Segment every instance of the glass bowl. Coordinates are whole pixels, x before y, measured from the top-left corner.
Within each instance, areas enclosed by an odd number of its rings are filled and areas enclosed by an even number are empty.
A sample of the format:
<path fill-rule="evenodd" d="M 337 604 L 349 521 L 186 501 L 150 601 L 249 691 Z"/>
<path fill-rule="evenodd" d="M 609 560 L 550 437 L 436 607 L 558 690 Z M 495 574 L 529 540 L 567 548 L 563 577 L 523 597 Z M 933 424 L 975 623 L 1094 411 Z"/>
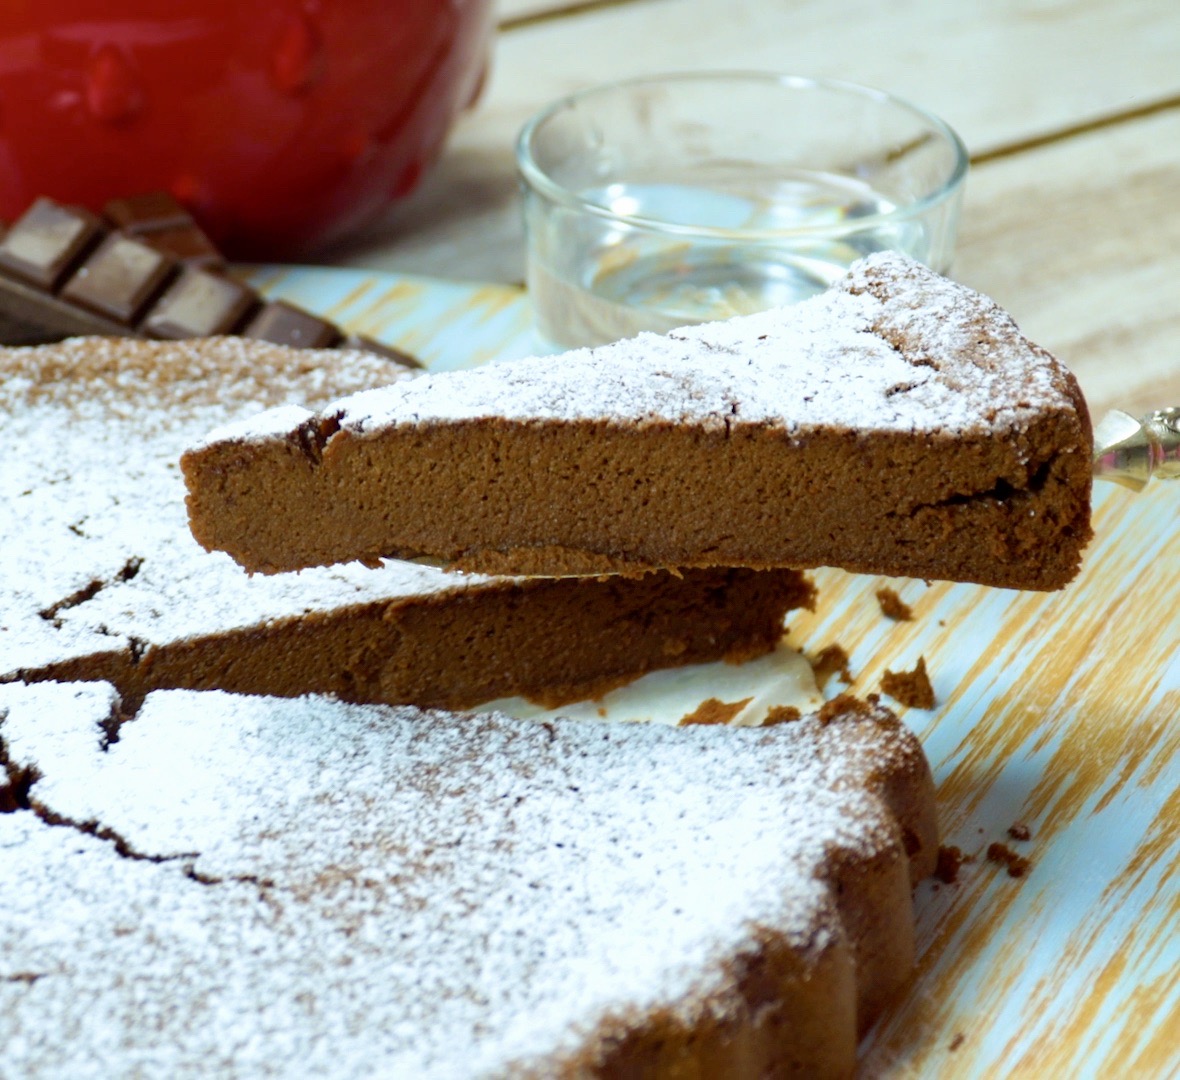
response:
<path fill-rule="evenodd" d="M 528 250 L 528 283 L 539 334 L 549 346 L 564 347 L 598 344 L 650 330 L 660 331 L 796 302 L 825 289 L 855 260 L 878 249 L 901 250 L 944 273 L 950 265 L 968 160 L 963 142 L 944 121 L 891 94 L 841 81 L 764 73 L 686 73 L 642 78 L 582 90 L 547 107 L 524 127 L 517 142 Z"/>

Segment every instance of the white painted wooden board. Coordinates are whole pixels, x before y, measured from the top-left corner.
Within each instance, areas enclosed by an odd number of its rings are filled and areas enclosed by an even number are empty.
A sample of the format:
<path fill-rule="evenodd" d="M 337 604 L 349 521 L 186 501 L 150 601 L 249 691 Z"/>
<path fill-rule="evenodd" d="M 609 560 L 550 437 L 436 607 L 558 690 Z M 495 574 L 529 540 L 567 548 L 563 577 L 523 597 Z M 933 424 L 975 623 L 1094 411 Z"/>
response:
<path fill-rule="evenodd" d="M 552 17 L 584 6 L 584 0 L 497 0 L 496 7 L 497 22 L 502 26 L 515 24 L 518 20 L 542 17 Z"/>
<path fill-rule="evenodd" d="M 790 4 L 760 0 L 631 0 L 519 27 L 498 36 L 490 84 L 479 107 L 460 124 L 441 163 L 415 198 L 362 238 L 327 254 L 327 262 L 470 280 L 520 281 L 523 270 L 512 145 L 521 124 L 543 105 L 572 90 L 623 76 L 681 69 L 756 68 L 849 78 L 898 93 L 940 114 L 957 127 L 975 153 L 1180 94 L 1180 5 L 1151 0 L 1042 0 L 1038 3 L 922 0 L 885 4 L 875 0 L 820 0 Z"/>
<path fill-rule="evenodd" d="M 1090 133 L 980 167 L 969 178 L 954 277 L 993 296 L 1009 309 L 1030 337 L 1056 353 L 1077 372 L 1093 408 L 1122 407 L 1134 412 L 1163 404 L 1180 405 L 1180 114 L 1177 110 Z"/>

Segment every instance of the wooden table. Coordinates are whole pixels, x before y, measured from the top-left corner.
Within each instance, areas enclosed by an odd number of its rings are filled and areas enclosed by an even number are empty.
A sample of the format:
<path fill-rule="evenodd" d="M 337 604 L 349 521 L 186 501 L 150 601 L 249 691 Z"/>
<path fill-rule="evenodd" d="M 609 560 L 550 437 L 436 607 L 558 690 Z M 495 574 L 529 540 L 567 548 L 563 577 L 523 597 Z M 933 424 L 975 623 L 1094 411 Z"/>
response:
<path fill-rule="evenodd" d="M 822 571 L 820 610 L 791 624 L 792 639 L 809 651 L 836 640 L 852 653 L 856 692 L 875 691 L 882 671 L 927 656 L 939 701 L 936 711 L 907 713 L 936 770 L 945 840 L 973 856 L 954 885 L 924 885 L 917 894 L 920 964 L 914 988 L 862 1044 L 863 1073 L 872 1076 L 1178 1076 L 1180 1066 L 1180 494 L 1165 484 L 1138 496 L 1106 486 L 1096 501 L 1096 540 L 1079 581 L 1059 595 L 1019 595 L 962 586 L 893 582 L 915 609 L 913 622 L 889 624 L 874 606 L 875 580 Z M 933 110 L 959 129 L 972 153 L 972 165 L 954 275 L 1006 305 L 1029 335 L 1061 356 L 1076 371 L 1094 412 L 1180 404 L 1180 6 L 1167 0 L 1034 0 L 1024 3 L 846 0 L 790 4 L 748 0 L 503 0 L 492 78 L 479 109 L 464 120 L 426 188 L 379 229 L 331 255 L 337 265 L 505 285 L 463 294 L 482 310 L 520 313 L 523 266 L 511 142 L 522 122 L 544 103 L 582 86 L 629 75 L 677 69 L 754 68 L 843 77 L 893 91 Z M 1026 878 L 1010 878 L 982 855 L 1017 820 L 1031 827 L 1031 841 L 1009 843 L 1033 862 Z M 521 326 L 512 322 L 494 340 L 518 340 Z"/>

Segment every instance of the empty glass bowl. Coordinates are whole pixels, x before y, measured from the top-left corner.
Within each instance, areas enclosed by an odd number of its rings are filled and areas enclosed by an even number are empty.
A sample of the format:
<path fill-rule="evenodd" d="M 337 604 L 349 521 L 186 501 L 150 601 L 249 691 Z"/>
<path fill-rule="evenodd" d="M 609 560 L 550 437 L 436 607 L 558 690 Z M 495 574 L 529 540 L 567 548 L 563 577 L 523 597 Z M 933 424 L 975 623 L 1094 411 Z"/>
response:
<path fill-rule="evenodd" d="M 523 183 L 528 252 L 528 282 L 539 333 L 550 345 L 565 347 L 603 343 L 646 330 L 662 330 L 795 302 L 826 288 L 862 255 L 882 249 L 902 250 L 942 272 L 949 268 L 968 159 L 964 145 L 952 129 L 935 116 L 890 94 L 841 81 L 759 73 L 704 73 L 641 78 L 581 91 L 548 107 L 528 123 L 518 139 L 517 160 Z"/>

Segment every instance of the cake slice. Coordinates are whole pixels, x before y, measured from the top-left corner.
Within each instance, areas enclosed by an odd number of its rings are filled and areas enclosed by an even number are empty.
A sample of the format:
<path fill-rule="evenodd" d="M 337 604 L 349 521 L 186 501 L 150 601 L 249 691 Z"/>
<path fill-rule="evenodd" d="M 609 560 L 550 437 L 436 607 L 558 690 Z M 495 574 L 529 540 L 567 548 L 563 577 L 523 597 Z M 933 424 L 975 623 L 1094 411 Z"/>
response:
<path fill-rule="evenodd" d="M 937 846 L 931 778 L 917 741 L 885 709 L 852 701 L 832 702 L 816 715 L 765 730 L 528 721 L 346 704 L 322 698 L 282 700 L 184 691 L 153 692 L 134 719 L 120 722 L 118 695 L 103 685 L 0 685 L 0 743 L 15 812 L 0 815 L 0 1040 L 7 1069 L 20 1076 L 245 1075 L 753 1077 L 850 1075 L 858 1034 L 902 987 L 913 963 L 911 885 L 932 870 Z"/>
<path fill-rule="evenodd" d="M 570 353 L 433 376 L 344 399 L 322 410 L 271 414 L 217 431 L 183 455 L 191 528 L 204 547 L 227 551 L 246 568 L 268 573 L 359 558 L 429 556 L 470 571 L 550 575 L 625 572 L 657 567 L 843 567 L 852 571 L 959 580 L 1024 589 L 1056 589 L 1073 578 L 1089 534 L 1091 425 L 1074 377 L 1048 353 L 1027 341 L 996 304 L 897 254 L 864 259 L 827 293 L 794 307 Z"/>
<path fill-rule="evenodd" d="M 785 610 L 810 602 L 811 588 L 798 574 L 708 570 L 678 578 L 663 573 L 639 579 L 531 581 L 463 577 L 397 562 L 370 569 L 358 564 L 275 578 L 249 578 L 224 555 L 202 552 L 187 529 L 178 458 L 183 448 L 216 424 L 297 400 L 329 401 L 342 394 L 406 377 L 406 371 L 370 354 L 296 350 L 230 338 L 176 343 L 86 338 L 32 349 L 0 349 L 0 418 L 6 437 L 0 498 L 0 680 L 97 679 L 112 681 L 131 704 L 155 687 L 191 687 L 286 695 L 329 691 L 347 699 L 464 707 L 503 696 L 524 694 L 554 703 L 590 695 L 655 668 L 769 651 L 781 634 Z"/>

